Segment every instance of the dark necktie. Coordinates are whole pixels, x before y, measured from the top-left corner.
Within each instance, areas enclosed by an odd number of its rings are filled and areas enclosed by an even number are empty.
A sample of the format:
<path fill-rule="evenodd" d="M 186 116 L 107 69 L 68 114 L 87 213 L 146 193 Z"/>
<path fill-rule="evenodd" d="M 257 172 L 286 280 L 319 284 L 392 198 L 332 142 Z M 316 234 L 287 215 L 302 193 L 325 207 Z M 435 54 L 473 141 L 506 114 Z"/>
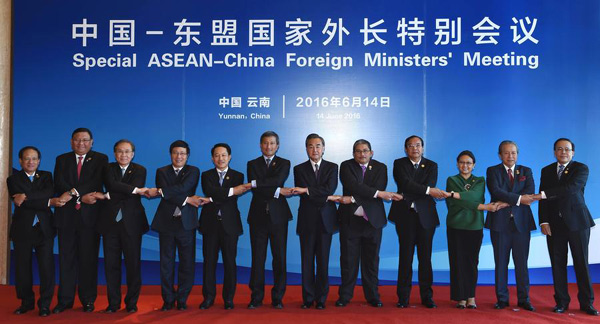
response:
<path fill-rule="evenodd" d="M 315 177 L 318 181 L 319 173 L 319 165 L 315 163 L 315 173 L 314 171 L 315 175 Z"/>
<path fill-rule="evenodd" d="M 364 165 L 360 165 L 360 166 L 362 170 L 362 174 L 363 180 L 364 182 L 364 177 L 366 172 L 366 168 L 368 168 Z M 363 218 L 367 221 L 369 220 L 365 210 L 364 209 L 363 207 Z"/>
<path fill-rule="evenodd" d="M 34 217 L 34 218 L 32 226 L 35 226 L 38 222 L 39 224 L 39 218 L 38 220 L 37 213 Z M 32 183 L 34 179 L 34 176 L 32 175 L 27 177 L 29 178 L 29 179 Z"/>
<path fill-rule="evenodd" d="M 224 171 L 220 171 L 218 172 L 219 174 L 219 183 L 221 187 L 223 184 L 224 179 L 226 172 Z"/>
<path fill-rule="evenodd" d="M 565 167 L 564 165 L 559 165 L 558 175 L 558 179 L 560 180 L 563 174 Z"/>
<path fill-rule="evenodd" d="M 510 168 L 506 171 L 508 172 L 508 177 L 510 182 L 511 188 L 514 184 L 514 177 L 512 171 L 512 169 Z"/>
<path fill-rule="evenodd" d="M 270 166 L 271 160 L 272 159 L 268 158 L 266 160 L 267 170 Z"/>

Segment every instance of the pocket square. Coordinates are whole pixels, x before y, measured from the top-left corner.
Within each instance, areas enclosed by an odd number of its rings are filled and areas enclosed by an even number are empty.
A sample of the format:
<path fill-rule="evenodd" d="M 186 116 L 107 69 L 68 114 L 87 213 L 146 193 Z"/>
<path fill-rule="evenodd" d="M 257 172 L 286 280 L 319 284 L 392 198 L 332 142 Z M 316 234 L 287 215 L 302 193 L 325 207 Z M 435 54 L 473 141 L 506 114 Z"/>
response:
<path fill-rule="evenodd" d="M 519 178 L 519 182 L 522 182 L 526 180 L 526 176 L 520 176 Z"/>

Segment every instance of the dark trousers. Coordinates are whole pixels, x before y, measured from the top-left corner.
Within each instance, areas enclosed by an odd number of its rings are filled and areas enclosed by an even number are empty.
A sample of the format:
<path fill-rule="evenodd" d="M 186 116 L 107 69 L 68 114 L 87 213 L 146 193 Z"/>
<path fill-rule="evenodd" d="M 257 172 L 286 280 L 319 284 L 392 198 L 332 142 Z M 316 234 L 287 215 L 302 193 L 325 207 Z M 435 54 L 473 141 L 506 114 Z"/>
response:
<path fill-rule="evenodd" d="M 179 303 L 186 303 L 194 283 L 196 242 L 196 229 L 184 230 L 180 217 L 172 219 L 174 223 L 171 231 L 159 233 L 160 258 L 161 293 L 164 303 L 172 303 L 176 301 Z M 179 259 L 178 272 L 177 271 L 178 281 L 177 289 L 175 289 L 175 270 L 176 252 Z"/>
<path fill-rule="evenodd" d="M 374 301 L 380 299 L 378 288 L 379 254 L 382 234 L 382 229 L 375 229 L 369 222 L 358 216 L 349 216 L 357 218 L 351 220 L 350 223 L 342 223 L 340 227 L 340 237 L 341 255 L 340 257 L 342 282 L 339 288 L 339 299 L 347 302 L 352 299 L 355 285 L 357 280 L 359 264 L 360 262 L 362 284 L 364 296 L 367 301 Z"/>
<path fill-rule="evenodd" d="M 578 231 L 566 231 L 566 225 L 559 229 L 557 225 L 552 227 L 552 236 L 547 236 L 547 244 L 551 262 L 555 294 L 554 297 L 557 304 L 568 307 L 570 301 L 570 297 L 568 293 L 567 274 L 567 258 L 568 250 L 567 246 L 570 247 L 578 288 L 578 298 L 581 309 L 593 305 L 594 299 L 594 291 L 592 287 L 589 271 L 588 262 L 588 251 L 590 235 L 590 230 L 589 228 Z"/>
<path fill-rule="evenodd" d="M 448 249 L 450 270 L 450 299 L 457 301 L 461 301 L 476 297 L 475 296 L 478 274 L 477 268 L 479 260 L 479 254 L 482 242 L 483 234 L 483 230 L 468 230 L 456 229 L 448 227 L 447 232 Z"/>
<path fill-rule="evenodd" d="M 220 250 L 222 255 L 224 270 L 223 290 L 222 295 L 225 302 L 232 302 L 236 291 L 237 277 L 236 259 L 238 239 L 238 235 L 228 235 L 224 230 L 222 223 L 218 222 L 218 227 L 203 234 L 203 244 L 202 248 L 204 261 L 203 268 L 203 282 L 202 293 L 205 300 L 214 300 L 216 296 L 216 271 Z"/>
<path fill-rule="evenodd" d="M 15 271 L 15 285 L 17 298 L 21 299 L 21 305 L 28 307 L 33 307 L 35 300 L 35 295 L 33 289 L 32 256 L 32 250 L 35 250 L 38 265 L 38 269 L 40 281 L 40 297 L 37 304 L 39 308 L 49 308 L 54 293 L 55 279 L 55 271 L 53 251 L 54 238 L 45 238 L 39 225 L 34 228 L 32 236 L 13 241 L 14 249 Z"/>
<path fill-rule="evenodd" d="M 302 277 L 302 297 L 304 303 L 310 303 L 315 302 L 325 303 L 329 292 L 328 270 L 329 264 L 329 259 L 332 235 L 327 233 L 324 228 L 322 222 L 318 222 L 313 230 L 300 234 L 301 261 Z M 315 273 L 315 262 L 316 264 L 316 276 Z"/>
<path fill-rule="evenodd" d="M 251 271 L 250 278 L 249 287 L 252 291 L 251 296 L 252 301 L 261 302 L 264 298 L 265 272 L 265 266 L 268 241 L 270 242 L 274 283 L 271 293 L 272 302 L 276 303 L 282 301 L 286 288 L 286 256 L 287 244 L 288 224 L 287 220 L 276 225 L 269 221 L 265 223 L 260 223 L 250 224 L 250 234 L 252 253 Z"/>
<path fill-rule="evenodd" d="M 103 246 L 105 261 L 105 271 L 107 287 L 107 294 L 109 306 L 121 307 L 121 288 L 122 256 L 123 256 L 126 269 L 126 273 L 127 291 L 124 302 L 127 307 L 132 307 L 136 306 L 140 294 L 141 286 L 141 235 L 130 236 L 128 234 L 122 221 L 114 226 L 109 233 L 103 236 Z"/>
<path fill-rule="evenodd" d="M 99 234 L 92 228 L 80 226 L 78 228 L 72 227 L 63 227 L 58 229 L 59 259 L 59 276 L 58 303 L 62 305 L 71 306 L 74 302 L 76 287 L 80 301 L 83 305 L 95 302 L 97 295 L 98 261 L 99 245 Z"/>
<path fill-rule="evenodd" d="M 411 209 L 409 217 L 400 224 L 396 224 L 396 229 L 399 239 L 399 258 L 398 275 L 397 294 L 400 302 L 407 304 L 409 302 L 412 283 L 412 266 L 415 249 L 417 249 L 418 264 L 418 277 L 421 301 L 426 301 L 433 298 L 433 289 L 432 291 L 433 276 L 431 259 L 432 253 L 432 242 L 435 231 L 435 227 L 431 228 L 424 228 L 420 223 L 418 214 Z"/>
<path fill-rule="evenodd" d="M 512 220 L 510 229 L 502 232 L 490 231 L 490 235 L 493 247 L 495 263 L 495 286 L 497 301 L 509 303 L 508 278 L 508 268 L 511 249 L 515 270 L 515 275 L 517 287 L 517 294 L 518 302 L 529 302 L 529 287 L 530 287 L 527 263 L 529 253 L 530 239 L 530 232 L 528 231 L 522 233 L 517 230 Z"/>

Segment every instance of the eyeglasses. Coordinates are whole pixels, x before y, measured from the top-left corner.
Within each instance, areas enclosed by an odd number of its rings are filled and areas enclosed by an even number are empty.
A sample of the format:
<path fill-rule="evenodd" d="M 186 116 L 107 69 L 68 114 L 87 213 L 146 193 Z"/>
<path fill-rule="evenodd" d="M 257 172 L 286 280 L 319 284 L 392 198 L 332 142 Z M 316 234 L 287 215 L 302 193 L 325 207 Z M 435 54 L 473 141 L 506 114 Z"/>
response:
<path fill-rule="evenodd" d="M 372 150 L 366 149 L 362 150 L 355 150 L 354 153 L 357 154 L 367 154 Z"/>
<path fill-rule="evenodd" d="M 128 150 L 118 150 L 114 152 L 117 154 L 126 154 L 128 155 L 132 153 L 134 151 Z"/>
<path fill-rule="evenodd" d="M 75 143 L 88 143 L 92 140 L 90 139 L 73 139 L 71 140 Z"/>
<path fill-rule="evenodd" d="M 567 147 L 565 148 L 561 147 L 557 147 L 559 148 L 556 148 L 556 151 L 568 153 L 574 150 L 571 150 L 573 149 Z"/>

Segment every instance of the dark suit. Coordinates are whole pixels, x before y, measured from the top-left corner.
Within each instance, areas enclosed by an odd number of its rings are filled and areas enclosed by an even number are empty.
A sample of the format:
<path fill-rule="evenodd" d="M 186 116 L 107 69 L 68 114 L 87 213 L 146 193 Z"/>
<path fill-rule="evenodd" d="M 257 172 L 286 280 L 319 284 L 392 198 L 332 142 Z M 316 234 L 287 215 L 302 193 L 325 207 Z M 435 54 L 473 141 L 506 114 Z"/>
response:
<path fill-rule="evenodd" d="M 141 287 L 141 245 L 142 235 L 148 231 L 148 223 L 140 195 L 133 194 L 134 188 L 144 188 L 146 177 L 146 169 L 138 164 L 130 163 L 123 176 L 120 165 L 115 162 L 108 164 L 104 171 L 104 183 L 110 199 L 105 201 L 98 223 L 98 231 L 102 234 L 105 260 L 105 269 L 107 284 L 107 295 L 110 306 L 120 308 L 121 302 L 121 263 L 123 254 L 126 268 L 127 292 L 124 300 L 127 307 L 131 308 L 137 305 Z M 121 219 L 117 222 L 119 211 Z"/>
<path fill-rule="evenodd" d="M 332 236 L 338 229 L 337 218 L 337 210 L 334 202 L 327 201 L 327 197 L 334 194 L 338 183 L 338 165 L 321 159 L 318 175 L 313 168 L 314 163 L 310 160 L 294 167 L 294 177 L 295 187 L 308 188 L 308 193 L 300 195 L 300 203 L 298 211 L 297 228 L 297 233 L 300 237 L 301 249 L 302 284 L 302 295 L 304 303 L 325 303 L 329 290 L 328 271 L 330 251 Z M 317 269 L 315 278 L 315 261 Z"/>
<path fill-rule="evenodd" d="M 585 164 L 572 160 L 566 167 L 560 179 L 557 174 L 557 163 L 553 163 L 543 168 L 541 173 L 540 190 L 544 192 L 547 199 L 542 199 L 539 203 L 539 224 L 549 223 L 552 235 L 547 237 L 547 243 L 551 261 L 555 293 L 554 297 L 557 304 L 568 307 L 570 300 L 567 282 L 567 258 L 568 250 L 567 245 L 570 247 L 578 286 L 578 298 L 581 308 L 592 306 L 594 299 L 594 293 L 591 282 L 588 265 L 588 250 L 590 234 L 590 227 L 596 225 L 586 205 L 584 195 L 585 186 L 588 178 L 589 170 Z"/>
<path fill-rule="evenodd" d="M 419 265 L 418 276 L 421 300 L 426 301 L 432 299 L 433 295 L 432 285 L 433 281 L 433 276 L 431 260 L 432 250 L 432 242 L 436 227 L 440 224 L 436 208 L 436 203 L 432 197 L 426 194 L 427 187 L 434 188 L 437 182 L 438 168 L 436 163 L 425 158 L 421 160 L 416 170 L 408 156 L 394 161 L 393 175 L 398 188 L 398 193 L 403 194 L 404 200 L 393 202 L 389 214 L 389 220 L 395 224 L 399 240 L 399 259 L 397 293 L 400 303 L 408 304 L 412 285 L 412 266 L 414 253 L 416 245 Z M 413 203 L 415 208 L 411 207 Z"/>
<path fill-rule="evenodd" d="M 161 289 L 163 301 L 170 304 L 176 301 L 181 304 L 185 304 L 194 284 L 196 241 L 196 229 L 198 225 L 198 208 L 188 204 L 183 205 L 187 197 L 195 195 L 200 173 L 198 167 L 186 165 L 176 174 L 172 165 L 168 165 L 156 170 L 156 187 L 161 189 L 163 194 L 150 228 L 159 233 L 160 257 Z M 178 249 L 179 264 L 178 271 L 178 289 L 174 288 L 175 255 Z M 174 217 L 177 207 L 181 212 L 180 216 Z"/>
<path fill-rule="evenodd" d="M 214 301 L 216 294 L 216 270 L 219 254 L 221 250 L 224 265 L 223 298 L 225 302 L 233 303 L 237 283 L 236 264 L 236 259 L 238 238 L 243 232 L 240 214 L 237 204 L 238 195 L 229 195 L 230 190 L 234 187 L 242 184 L 244 180 L 244 174 L 229 168 L 223 179 L 222 186 L 217 170 L 213 169 L 203 172 L 201 176 L 201 184 L 204 195 L 211 198 L 212 202 L 203 207 L 200 215 L 199 230 L 203 236 L 203 282 L 202 293 L 206 301 Z"/>
<path fill-rule="evenodd" d="M 54 177 L 55 194 L 60 195 L 74 188 L 78 191 L 79 197 L 74 197 L 63 207 L 55 208 L 55 224 L 58 229 L 60 284 L 58 291 L 58 305 L 72 306 L 74 301 L 76 287 L 78 283 L 78 296 L 83 305 L 94 302 L 97 296 L 97 290 L 99 239 L 99 235 L 96 230 L 96 222 L 101 203 L 89 205 L 81 202 L 79 211 L 76 206 L 81 197 L 90 192 L 103 192 L 102 170 L 109 161 L 106 155 L 93 151 L 89 151 L 83 160 L 79 180 L 77 174 L 77 158 L 74 152 L 65 153 L 56 158 Z"/>
<path fill-rule="evenodd" d="M 366 168 L 364 179 L 361 167 L 353 158 L 342 163 L 340 167 L 340 179 L 343 186 L 343 196 L 353 196 L 356 203 L 340 205 L 338 212 L 340 219 L 341 270 L 342 282 L 339 289 L 339 301 L 347 302 L 352 299 L 360 264 L 364 296 L 367 301 L 379 301 L 380 297 L 378 290 L 379 253 L 381 243 L 382 229 L 386 224 L 386 217 L 383 202 L 380 198 L 375 198 L 376 191 L 385 191 L 387 184 L 387 167 L 378 161 L 371 159 Z M 361 205 L 368 220 L 361 216 L 356 216 L 355 213 Z"/>
<path fill-rule="evenodd" d="M 264 158 L 261 156 L 247 163 L 247 175 L 249 182 L 255 181 L 256 187 L 252 188 L 253 195 L 248 216 L 248 221 L 250 228 L 252 255 L 251 272 L 249 286 L 252 292 L 251 297 L 252 301 L 260 302 L 264 299 L 265 266 L 267 247 L 269 240 L 273 259 L 273 267 L 274 285 L 271 292 L 272 303 L 277 303 L 281 302 L 286 290 L 286 258 L 288 223 L 293 217 L 285 196 L 281 195 L 277 198 L 274 197 L 277 188 L 282 188 L 289 174 L 290 168 L 290 161 L 277 156 L 273 157 L 268 168 Z"/>
<path fill-rule="evenodd" d="M 10 176 L 7 180 L 8 190 L 11 197 L 16 194 L 22 193 L 26 195 L 26 200 L 19 206 L 15 206 L 10 229 L 10 234 L 14 247 L 15 269 L 15 285 L 17 296 L 22 302 L 22 306 L 33 307 L 35 300 L 35 295 L 32 288 L 33 281 L 32 266 L 32 249 L 36 250 L 40 281 L 40 297 L 38 301 L 38 308 L 49 308 L 54 293 L 55 279 L 55 271 L 53 249 L 55 232 L 52 223 L 52 213 L 48 205 L 49 199 L 54 195 L 52 176 L 50 172 L 37 170 L 32 182 L 24 171 L 19 171 Z M 33 226 L 34 220 L 37 215 L 38 222 Z"/>
<path fill-rule="evenodd" d="M 522 204 L 516 205 L 521 195 L 534 194 L 535 188 L 531 168 L 519 165 L 514 166 L 513 184 L 511 185 L 507 171 L 502 163 L 487 169 L 487 185 L 491 198 L 491 203 L 500 201 L 508 203 L 510 207 L 504 208 L 496 212 L 488 212 L 485 225 L 490 231 L 494 253 L 495 265 L 495 289 L 498 302 L 509 303 L 508 278 L 508 267 L 511 249 L 515 270 L 518 303 L 524 303 L 529 302 L 529 277 L 527 263 L 530 244 L 530 231 L 537 229 L 530 206 Z"/>

